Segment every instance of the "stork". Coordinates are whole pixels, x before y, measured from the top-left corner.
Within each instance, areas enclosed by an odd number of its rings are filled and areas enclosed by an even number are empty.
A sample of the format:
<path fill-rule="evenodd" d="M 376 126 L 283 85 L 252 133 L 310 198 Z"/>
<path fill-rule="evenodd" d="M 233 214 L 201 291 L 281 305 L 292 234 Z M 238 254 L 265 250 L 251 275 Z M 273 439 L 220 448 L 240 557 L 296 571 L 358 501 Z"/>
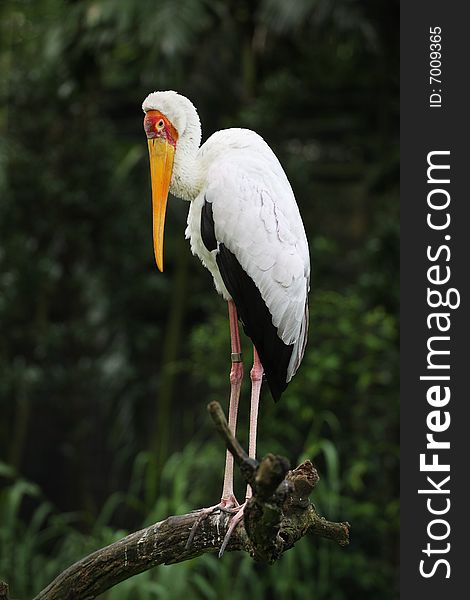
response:
<path fill-rule="evenodd" d="M 168 193 L 190 202 L 185 237 L 190 240 L 191 250 L 211 273 L 217 291 L 228 303 L 232 363 L 230 375 L 229 428 L 235 434 L 243 368 L 238 322 L 242 323 L 245 332 L 253 343 L 253 364 L 250 375 L 252 385 L 249 432 L 249 456 L 255 459 L 259 396 L 264 373 L 272 398 L 277 401 L 298 369 L 303 357 L 307 338 L 310 265 L 308 244 L 303 224 L 294 195 L 284 170 L 273 152 L 261 136 L 248 129 L 232 128 L 216 132 L 201 146 L 201 126 L 197 111 L 191 101 L 174 91 L 156 91 L 148 95 L 142 105 L 149 152 L 152 190 L 154 254 L 159 271 L 163 271 L 163 244 L 165 216 Z M 218 510 L 230 513 L 232 518 L 220 551 L 221 556 L 231 534 L 242 518 L 245 504 L 252 492 L 248 485 L 245 503 L 239 504 L 233 492 L 233 456 L 227 451 L 222 495 L 219 503 L 202 511 L 195 527 L 208 515 Z M 189 545 L 195 532 L 194 527 L 188 540 Z"/>

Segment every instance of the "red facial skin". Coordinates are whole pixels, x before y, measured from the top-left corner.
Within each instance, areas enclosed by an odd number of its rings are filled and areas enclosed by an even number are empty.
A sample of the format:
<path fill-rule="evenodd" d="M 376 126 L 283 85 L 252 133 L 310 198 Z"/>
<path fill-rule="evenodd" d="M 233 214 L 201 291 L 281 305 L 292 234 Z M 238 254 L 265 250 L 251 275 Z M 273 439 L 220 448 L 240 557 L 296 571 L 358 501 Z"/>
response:
<path fill-rule="evenodd" d="M 150 110 L 145 114 L 144 121 L 144 129 L 148 139 L 161 138 L 165 140 L 176 148 L 178 137 L 178 133 L 172 124 L 163 114 L 156 110 Z"/>

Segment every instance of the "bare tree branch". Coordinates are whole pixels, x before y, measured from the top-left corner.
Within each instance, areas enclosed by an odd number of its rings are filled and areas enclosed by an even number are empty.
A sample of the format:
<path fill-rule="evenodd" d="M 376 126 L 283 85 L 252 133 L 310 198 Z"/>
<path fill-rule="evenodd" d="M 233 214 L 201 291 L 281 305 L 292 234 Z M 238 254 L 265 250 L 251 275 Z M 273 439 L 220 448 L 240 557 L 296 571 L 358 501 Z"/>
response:
<path fill-rule="evenodd" d="M 275 561 L 305 535 L 310 534 L 331 539 L 343 547 L 349 543 L 349 523 L 332 523 L 319 516 L 308 498 L 319 478 L 316 470 L 311 462 L 306 461 L 290 472 L 287 459 L 269 454 L 259 463 L 249 457 L 229 430 L 223 411 L 218 403 L 211 403 L 208 408 L 216 427 L 241 470 L 246 481 L 252 486 L 253 494 L 245 509 L 244 520 L 234 531 L 225 552 L 236 551 L 248 552 L 255 560 L 270 563 Z M 143 529 L 89 555 L 65 570 L 46 588 L 37 595 L 35 600 L 90 600 L 122 581 L 157 565 L 181 562 L 208 552 L 218 552 L 230 522 L 230 516 L 223 512 L 214 513 L 202 521 L 196 532 L 191 546 L 186 548 L 188 536 L 201 511 L 197 510 L 185 515 L 172 516 L 147 528 Z"/>

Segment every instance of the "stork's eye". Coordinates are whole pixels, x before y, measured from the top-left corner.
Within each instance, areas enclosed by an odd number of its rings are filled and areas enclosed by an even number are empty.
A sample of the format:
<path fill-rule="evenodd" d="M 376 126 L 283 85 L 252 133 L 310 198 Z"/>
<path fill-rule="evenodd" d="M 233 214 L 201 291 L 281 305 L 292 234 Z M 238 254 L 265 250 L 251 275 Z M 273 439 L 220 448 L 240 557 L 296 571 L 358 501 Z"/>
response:
<path fill-rule="evenodd" d="M 157 129 L 159 130 L 163 129 L 164 125 L 164 121 L 161 119 L 162 120 L 158 121 L 157 125 Z"/>

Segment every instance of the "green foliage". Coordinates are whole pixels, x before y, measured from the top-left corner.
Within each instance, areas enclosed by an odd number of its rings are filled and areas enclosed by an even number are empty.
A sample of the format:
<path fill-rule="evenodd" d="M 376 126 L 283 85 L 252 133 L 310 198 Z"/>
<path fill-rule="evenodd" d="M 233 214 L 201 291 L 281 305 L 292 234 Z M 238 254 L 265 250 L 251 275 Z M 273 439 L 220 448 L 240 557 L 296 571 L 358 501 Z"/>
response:
<path fill-rule="evenodd" d="M 9 0 L 0 4 L 0 485 L 0 577 L 9 581 L 13 598 L 29 598 L 71 562 L 138 527 L 173 514 L 213 503 L 220 493 L 224 453 L 204 411 L 207 402 L 228 398 L 228 328 L 225 305 L 213 292 L 209 274 L 191 257 L 183 236 L 187 204 L 169 202 L 165 248 L 165 275 L 157 274 L 153 263 L 147 159 L 139 106 L 152 89 L 177 89 L 192 98 L 201 115 L 205 137 L 220 127 L 245 126 L 259 131 L 276 151 L 292 183 L 309 236 L 313 270 L 309 345 L 303 364 L 280 403 L 274 405 L 265 390 L 260 409 L 259 454 L 272 451 L 288 456 L 292 463 L 313 458 L 322 477 L 313 501 L 325 516 L 352 522 L 352 544 L 343 550 L 328 542 L 304 539 L 273 568 L 256 565 L 246 556 L 204 557 L 182 564 L 153 570 L 124 582 L 104 596 L 108 598 L 243 598 L 386 599 L 396 597 L 398 538 L 398 274 L 398 113 L 398 1 L 262 0 L 117 1 Z M 240 413 L 239 437 L 246 443 L 248 382 L 244 384 Z M 244 337 L 245 365 L 249 369 L 249 341 Z"/>

